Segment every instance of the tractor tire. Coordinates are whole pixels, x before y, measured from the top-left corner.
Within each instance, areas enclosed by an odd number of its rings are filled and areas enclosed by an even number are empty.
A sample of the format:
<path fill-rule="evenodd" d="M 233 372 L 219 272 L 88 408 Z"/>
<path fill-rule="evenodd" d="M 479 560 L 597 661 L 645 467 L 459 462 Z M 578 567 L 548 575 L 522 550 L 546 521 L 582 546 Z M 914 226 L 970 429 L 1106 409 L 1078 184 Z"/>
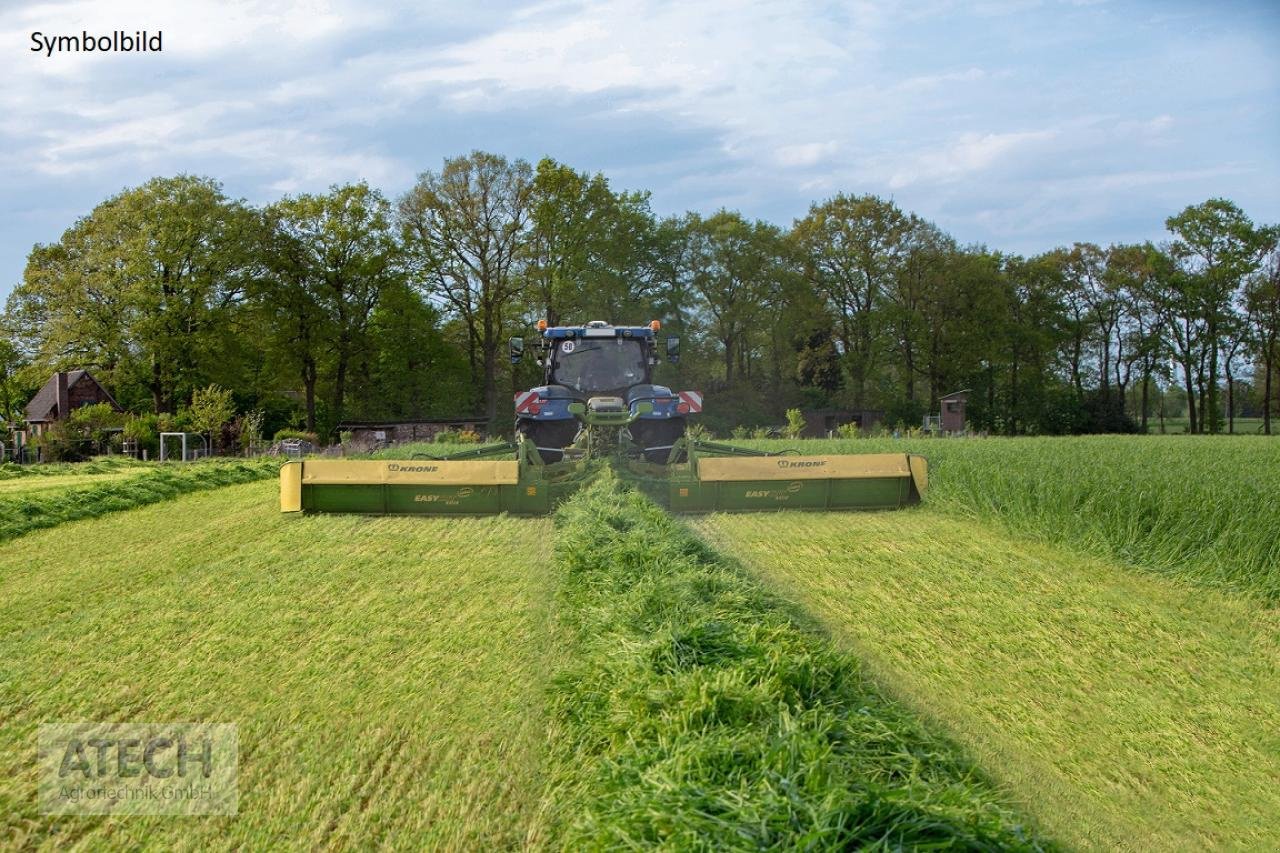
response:
<path fill-rule="evenodd" d="M 657 464 L 666 464 L 672 445 L 685 434 L 686 422 L 684 418 L 659 419 L 642 419 L 632 422 L 629 428 L 632 440 L 637 445 L 646 461 Z M 675 462 L 685 461 L 683 453 Z"/>
<path fill-rule="evenodd" d="M 517 431 L 533 442 L 544 463 L 549 464 L 561 461 L 564 456 L 563 449 L 571 445 L 579 430 L 579 423 L 576 418 L 557 420 L 545 420 L 541 421 L 530 418 L 520 418 L 517 423 Z"/>

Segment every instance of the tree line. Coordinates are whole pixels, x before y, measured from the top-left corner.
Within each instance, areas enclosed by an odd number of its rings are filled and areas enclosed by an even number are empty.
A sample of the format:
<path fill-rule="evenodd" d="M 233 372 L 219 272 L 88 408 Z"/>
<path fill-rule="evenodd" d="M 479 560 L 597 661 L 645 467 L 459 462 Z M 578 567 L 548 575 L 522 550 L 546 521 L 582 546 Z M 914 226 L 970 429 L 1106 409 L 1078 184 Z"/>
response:
<path fill-rule="evenodd" d="M 1280 372 L 1280 228 L 1256 224 L 1233 202 L 1214 198 L 1169 216 L 1165 242 L 1105 246 L 1081 243 L 1028 257 L 960 243 L 935 225 L 879 196 L 841 194 L 817 203 L 787 229 L 731 210 L 658 217 L 646 192 L 616 191 L 606 179 L 546 158 L 535 165 L 485 152 L 450 158 L 394 200 L 363 182 L 336 186 L 325 193 L 288 196 L 260 208 L 228 197 L 213 179 L 185 175 L 155 179 L 107 199 L 72 225 L 56 243 L 36 245 L 5 310 L 0 348 L 0 416 L 20 421 L 22 402 L 56 369 L 87 366 L 132 412 L 175 413 L 211 384 L 233 390 L 235 410 L 263 412 L 268 431 L 291 426 L 332 438 L 343 421 L 482 416 L 495 434 L 511 426 L 510 392 L 539 383 L 536 366 L 507 364 L 506 338 L 531 332 L 534 321 L 643 323 L 655 317 L 684 342 L 681 364 L 660 366 L 659 381 L 707 392 L 707 424 L 716 430 L 781 422 L 788 408 L 879 411 L 888 425 L 917 426 L 947 392 L 968 388 L 973 428 L 1011 435 L 1147 430 L 1155 416 L 1186 417 L 1193 433 L 1232 431 L 1239 416 L 1259 417 L 1269 434 Z"/>

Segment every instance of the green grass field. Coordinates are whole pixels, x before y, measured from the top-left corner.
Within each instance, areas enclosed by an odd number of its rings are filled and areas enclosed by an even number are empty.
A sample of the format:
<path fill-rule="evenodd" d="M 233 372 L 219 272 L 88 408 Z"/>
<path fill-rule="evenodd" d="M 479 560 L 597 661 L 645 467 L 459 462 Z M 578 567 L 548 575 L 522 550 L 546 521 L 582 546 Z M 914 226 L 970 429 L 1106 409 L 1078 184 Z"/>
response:
<path fill-rule="evenodd" d="M 29 470 L 40 471 L 43 466 L 31 466 L 9 479 L 0 479 L 0 543 L 29 531 L 163 501 L 178 495 L 276 476 L 280 462 L 277 458 L 218 459 L 182 464 L 167 464 L 109 460 L 87 463 L 81 472 L 73 466 L 48 466 L 49 472 L 30 475 Z"/>
<path fill-rule="evenodd" d="M 1278 849 L 1280 840 L 1280 613 L 1244 599 L 1192 588 L 1059 548 L 1017 538 L 987 526 L 924 509 L 865 515 L 801 514 L 714 516 L 694 522 L 695 530 L 742 561 L 781 594 L 805 606 L 848 648 L 869 664 L 880 683 L 964 744 L 1052 837 L 1085 849 Z"/>
<path fill-rule="evenodd" d="M 1070 438 L 765 441 L 748 441 L 746 445 L 771 450 L 792 447 L 811 454 L 906 451 L 925 455 L 930 467 L 929 507 L 961 518 L 999 525 L 1007 531 L 1213 587 L 1255 595 L 1269 602 L 1280 602 L 1280 536 L 1268 534 L 1280 529 L 1280 443 L 1269 437 L 1161 436 L 1095 436 Z"/>
<path fill-rule="evenodd" d="M 791 443 L 809 453 L 912 450 L 930 458 L 932 483 L 925 506 L 894 513 L 721 515 L 677 521 L 606 475 L 549 520 L 281 516 L 272 479 L 274 465 L 52 467 L 44 473 L 0 471 L 0 847 L 239 847 L 626 848 L 1133 849 L 1280 849 L 1280 457 L 1271 438 L 1154 437 L 816 442 Z M 34 739 L 38 723 L 79 720 L 232 722 L 240 726 L 240 814 L 234 818 L 45 818 L 36 813 Z"/>
<path fill-rule="evenodd" d="M 550 521 L 499 518 L 443 520 L 281 516 L 274 482 L 237 485 L 27 535 L 0 548 L 0 846 L 145 846 L 166 849 L 377 846 L 471 848 L 536 840 L 543 735 L 542 687 L 558 656 L 546 619 L 555 569 L 549 561 Z M 194 720 L 237 723 L 240 735 L 240 815 L 234 818 L 41 818 L 36 812 L 33 738 L 39 722 L 84 720 Z"/>

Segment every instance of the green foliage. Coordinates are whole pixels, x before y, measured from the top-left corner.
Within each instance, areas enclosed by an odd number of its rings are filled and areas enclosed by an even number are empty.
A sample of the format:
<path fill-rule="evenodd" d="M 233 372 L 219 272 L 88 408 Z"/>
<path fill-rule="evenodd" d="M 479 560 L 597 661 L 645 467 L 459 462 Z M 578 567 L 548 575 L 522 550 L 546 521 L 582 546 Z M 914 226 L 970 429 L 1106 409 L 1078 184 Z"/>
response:
<path fill-rule="evenodd" d="M 278 442 L 289 440 L 299 440 L 311 443 L 312 445 L 319 446 L 320 444 L 318 437 L 315 433 L 306 431 L 289 428 L 285 428 L 277 431 L 273 436 L 273 441 Z"/>
<path fill-rule="evenodd" d="M 100 403 L 79 407 L 73 411 L 68 419 L 73 430 L 77 431 L 96 447 L 102 447 L 106 445 L 111 430 L 122 428 L 125 420 L 125 414 L 116 411 L 109 403 Z"/>
<path fill-rule="evenodd" d="M 804 417 L 800 409 L 796 408 L 786 410 L 786 417 L 787 423 L 784 429 L 784 435 L 789 438 L 794 439 L 799 439 L 802 435 L 807 425 Z"/>
<path fill-rule="evenodd" d="M 215 385 L 194 391 L 187 412 L 188 419 L 196 431 L 209 437 L 211 446 L 216 446 L 222 427 L 235 417 L 235 410 L 231 391 L 222 389 Z"/>
<path fill-rule="evenodd" d="M 85 438 L 81 432 L 66 421 L 57 421 L 47 425 L 43 432 L 32 440 L 31 444 L 38 449 L 40 460 L 57 463 L 78 461 L 84 458 L 88 450 Z"/>
<path fill-rule="evenodd" d="M 952 847 L 979 849 L 1036 849 L 1038 845 L 994 792 L 951 747 L 876 692 L 853 660 L 795 623 L 782 605 L 695 539 L 666 513 L 607 475 L 559 511 L 556 564 L 564 574 L 558 613 L 577 650 L 553 697 L 559 742 L 553 801 L 565 845 L 572 848 L 767 849 L 805 845 L 817 849 Z"/>
<path fill-rule="evenodd" d="M 247 448 L 262 440 L 265 413 L 260 409 L 244 413 L 240 419 L 238 434 L 241 447 Z"/>

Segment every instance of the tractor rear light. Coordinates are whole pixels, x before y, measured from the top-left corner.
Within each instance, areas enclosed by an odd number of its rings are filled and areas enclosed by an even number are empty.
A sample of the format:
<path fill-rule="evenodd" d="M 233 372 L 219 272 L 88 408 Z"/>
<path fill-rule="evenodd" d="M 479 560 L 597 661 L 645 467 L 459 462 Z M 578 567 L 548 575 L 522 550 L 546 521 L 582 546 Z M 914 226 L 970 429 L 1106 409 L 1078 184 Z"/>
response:
<path fill-rule="evenodd" d="M 541 408 L 538 403 L 533 403 L 528 406 L 527 411 L 531 414 L 536 416 L 536 415 L 540 414 Z"/>
<path fill-rule="evenodd" d="M 678 403 L 676 407 L 678 413 L 683 414 L 687 414 L 690 408 L 688 404 L 682 401 L 683 402 Z"/>

